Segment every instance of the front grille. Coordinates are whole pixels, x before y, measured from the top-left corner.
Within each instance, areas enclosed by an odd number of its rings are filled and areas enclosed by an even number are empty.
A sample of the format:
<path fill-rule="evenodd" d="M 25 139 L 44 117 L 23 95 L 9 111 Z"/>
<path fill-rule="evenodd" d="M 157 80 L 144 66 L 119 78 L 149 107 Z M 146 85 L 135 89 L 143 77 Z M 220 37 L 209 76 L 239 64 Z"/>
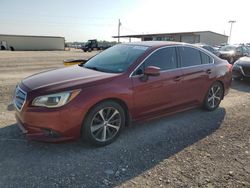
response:
<path fill-rule="evenodd" d="M 24 106 L 26 99 L 27 93 L 24 91 L 18 86 L 17 86 L 15 91 L 14 98 L 14 104 L 17 110 L 20 111 L 21 111 L 23 106 Z"/>
<path fill-rule="evenodd" d="M 243 71 L 245 75 L 249 75 L 250 77 L 250 67 L 242 67 Z"/>

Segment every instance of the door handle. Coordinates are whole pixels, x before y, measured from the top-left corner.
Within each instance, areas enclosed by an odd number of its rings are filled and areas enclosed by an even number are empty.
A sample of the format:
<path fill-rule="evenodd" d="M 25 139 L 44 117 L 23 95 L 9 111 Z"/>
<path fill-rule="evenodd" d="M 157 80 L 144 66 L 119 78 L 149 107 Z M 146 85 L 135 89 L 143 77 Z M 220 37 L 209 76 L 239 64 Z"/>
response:
<path fill-rule="evenodd" d="M 212 73 L 211 69 L 210 69 L 206 70 L 207 75 L 208 74 L 211 74 Z"/>
<path fill-rule="evenodd" d="M 176 82 L 181 80 L 183 78 L 181 76 L 177 76 L 174 78 L 174 82 L 175 80 Z"/>

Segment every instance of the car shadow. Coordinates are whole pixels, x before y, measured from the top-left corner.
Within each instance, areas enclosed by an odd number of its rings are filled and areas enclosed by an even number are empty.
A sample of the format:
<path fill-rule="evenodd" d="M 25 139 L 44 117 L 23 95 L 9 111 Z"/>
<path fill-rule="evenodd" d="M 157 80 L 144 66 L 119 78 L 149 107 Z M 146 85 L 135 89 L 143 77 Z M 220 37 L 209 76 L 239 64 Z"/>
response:
<path fill-rule="evenodd" d="M 16 124 L 10 125 L 0 129 L 0 169 L 0 187 L 68 187 L 113 187 L 131 179 L 150 169 L 164 160 L 211 134 L 219 128 L 225 116 L 226 112 L 224 108 L 220 108 L 215 111 L 209 112 L 198 109 L 188 111 L 174 115 L 154 120 L 144 123 L 133 123 L 132 126 L 125 128 L 119 138 L 113 143 L 105 147 L 93 147 L 81 141 L 72 142 L 68 143 L 52 144 L 36 142 L 27 140 L 21 133 Z"/>
<path fill-rule="evenodd" d="M 250 79 L 246 80 L 233 80 L 232 83 L 231 88 L 239 91 L 246 92 L 250 93 Z"/>

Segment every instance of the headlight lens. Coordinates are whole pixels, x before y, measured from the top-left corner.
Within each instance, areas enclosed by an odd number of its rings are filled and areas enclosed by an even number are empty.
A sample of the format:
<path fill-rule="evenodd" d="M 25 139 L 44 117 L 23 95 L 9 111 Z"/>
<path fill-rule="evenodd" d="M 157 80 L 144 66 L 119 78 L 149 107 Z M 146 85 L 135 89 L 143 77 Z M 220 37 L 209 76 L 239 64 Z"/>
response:
<path fill-rule="evenodd" d="M 237 62 L 235 63 L 234 63 L 233 67 L 241 68 L 241 67 Z"/>
<path fill-rule="evenodd" d="M 40 96 L 35 98 L 32 103 L 32 106 L 37 106 L 51 108 L 55 108 L 60 107 L 66 104 L 74 98 L 79 94 L 80 90 L 73 90 L 75 91 L 70 91 L 64 92 L 48 95 Z"/>

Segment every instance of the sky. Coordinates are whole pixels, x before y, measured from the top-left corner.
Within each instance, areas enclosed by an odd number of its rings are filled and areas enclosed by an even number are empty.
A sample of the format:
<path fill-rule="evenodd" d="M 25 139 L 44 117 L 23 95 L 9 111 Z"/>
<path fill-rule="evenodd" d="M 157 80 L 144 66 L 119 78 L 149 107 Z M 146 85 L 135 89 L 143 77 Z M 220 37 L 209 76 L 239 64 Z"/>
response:
<path fill-rule="evenodd" d="M 172 0 L 96 0 L 4 0 L 0 0 L 0 34 L 42 35 L 49 36 L 64 36 L 67 42 L 75 42 L 73 41 L 83 42 L 92 39 L 114 41 L 113 36 L 117 35 L 118 29 L 118 19 L 121 19 L 121 35 L 135 34 L 160 33 L 179 32 L 204 31 L 208 30 L 228 35 L 230 31 L 230 27 L 229 20 L 235 20 L 236 22 L 233 26 L 231 40 L 232 43 L 243 43 L 250 42 L 250 0 Z"/>

